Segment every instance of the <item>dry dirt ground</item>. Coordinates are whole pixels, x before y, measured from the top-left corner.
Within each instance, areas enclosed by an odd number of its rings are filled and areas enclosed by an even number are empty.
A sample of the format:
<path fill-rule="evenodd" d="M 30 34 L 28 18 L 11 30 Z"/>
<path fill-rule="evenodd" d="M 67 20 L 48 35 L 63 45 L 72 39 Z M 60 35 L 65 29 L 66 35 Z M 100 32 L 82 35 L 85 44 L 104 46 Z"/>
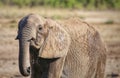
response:
<path fill-rule="evenodd" d="M 72 10 L 58 9 L 34 8 L 30 8 L 32 9 L 24 8 L 25 9 L 11 8 L 6 7 L 4 8 L 0 8 L 0 78 L 24 78 L 24 77 L 20 75 L 18 68 L 18 41 L 15 40 L 15 38 L 17 34 L 17 24 L 20 19 L 21 18 L 26 15 L 30 13 L 35 13 L 39 14 L 43 16 L 50 17 L 58 21 L 60 21 L 63 19 L 64 19 L 75 16 L 79 17 L 92 25 L 100 32 L 101 36 L 105 42 L 108 49 L 106 66 L 106 70 L 105 72 L 106 74 L 106 78 L 120 78 L 120 11 L 86 11 L 80 10 L 82 11 L 76 10 Z"/>

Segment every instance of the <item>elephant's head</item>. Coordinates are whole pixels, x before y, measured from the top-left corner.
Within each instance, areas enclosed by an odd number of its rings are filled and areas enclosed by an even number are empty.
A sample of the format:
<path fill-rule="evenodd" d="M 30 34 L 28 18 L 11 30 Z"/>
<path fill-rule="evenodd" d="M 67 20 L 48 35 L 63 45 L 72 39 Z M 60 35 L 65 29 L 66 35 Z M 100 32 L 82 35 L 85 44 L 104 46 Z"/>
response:
<path fill-rule="evenodd" d="M 69 44 L 70 44 L 69 35 L 67 33 L 60 25 L 53 21 L 49 19 L 45 19 L 39 16 L 34 14 L 31 14 L 27 16 L 22 19 L 19 23 L 18 34 L 17 39 L 19 39 L 19 65 L 20 71 L 22 75 L 27 76 L 29 75 L 29 72 L 27 71 L 28 67 L 29 57 L 28 57 L 30 52 L 30 48 L 32 48 L 37 49 L 38 53 L 38 57 L 45 58 L 49 58 L 49 59 L 62 57 L 66 56 L 67 52 L 68 52 Z"/>

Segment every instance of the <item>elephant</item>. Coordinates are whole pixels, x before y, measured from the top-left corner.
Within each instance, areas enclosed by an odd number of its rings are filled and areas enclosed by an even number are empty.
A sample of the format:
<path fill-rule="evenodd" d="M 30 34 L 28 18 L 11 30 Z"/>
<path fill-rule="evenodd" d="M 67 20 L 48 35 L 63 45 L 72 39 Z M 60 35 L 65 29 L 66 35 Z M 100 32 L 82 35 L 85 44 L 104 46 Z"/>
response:
<path fill-rule="evenodd" d="M 19 69 L 21 74 L 26 77 L 30 75 L 31 78 L 104 78 L 105 67 L 106 61 L 106 49 L 105 45 L 102 40 L 99 33 L 94 27 L 83 21 L 82 21 L 78 18 L 73 18 L 75 17 L 62 21 L 64 22 L 58 22 L 49 18 L 45 18 L 37 14 L 29 14 L 21 19 L 18 25 L 18 34 L 16 38 L 17 39 L 19 40 Z"/>

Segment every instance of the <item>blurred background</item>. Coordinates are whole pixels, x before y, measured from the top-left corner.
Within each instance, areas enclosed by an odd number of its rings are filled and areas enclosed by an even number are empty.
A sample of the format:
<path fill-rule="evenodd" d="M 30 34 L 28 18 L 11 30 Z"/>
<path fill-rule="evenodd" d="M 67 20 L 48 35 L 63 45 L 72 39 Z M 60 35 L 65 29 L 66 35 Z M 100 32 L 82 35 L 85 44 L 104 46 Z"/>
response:
<path fill-rule="evenodd" d="M 29 13 L 34 13 L 38 14 L 42 16 L 51 18 L 59 22 L 61 22 L 66 19 L 72 17 L 78 17 L 83 20 L 87 22 L 91 25 L 92 25 L 100 32 L 101 36 L 105 43 L 108 49 L 107 55 L 106 72 L 105 70 L 106 76 L 106 78 L 120 78 L 120 0 L 0 0 L 0 78 L 25 78 L 20 75 L 18 67 L 18 41 L 15 40 L 15 38 L 17 34 L 17 25 L 20 19 L 26 15 L 31 14 Z"/>

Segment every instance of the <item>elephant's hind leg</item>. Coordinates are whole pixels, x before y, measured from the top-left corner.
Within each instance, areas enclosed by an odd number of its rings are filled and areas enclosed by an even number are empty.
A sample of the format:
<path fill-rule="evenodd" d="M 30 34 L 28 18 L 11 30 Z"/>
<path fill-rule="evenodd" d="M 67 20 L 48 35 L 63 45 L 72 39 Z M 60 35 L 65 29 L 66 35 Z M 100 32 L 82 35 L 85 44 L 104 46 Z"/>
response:
<path fill-rule="evenodd" d="M 101 56 L 103 57 L 100 57 L 98 62 L 97 65 L 97 69 L 95 78 L 105 78 L 105 72 L 106 60 L 106 56 Z"/>

